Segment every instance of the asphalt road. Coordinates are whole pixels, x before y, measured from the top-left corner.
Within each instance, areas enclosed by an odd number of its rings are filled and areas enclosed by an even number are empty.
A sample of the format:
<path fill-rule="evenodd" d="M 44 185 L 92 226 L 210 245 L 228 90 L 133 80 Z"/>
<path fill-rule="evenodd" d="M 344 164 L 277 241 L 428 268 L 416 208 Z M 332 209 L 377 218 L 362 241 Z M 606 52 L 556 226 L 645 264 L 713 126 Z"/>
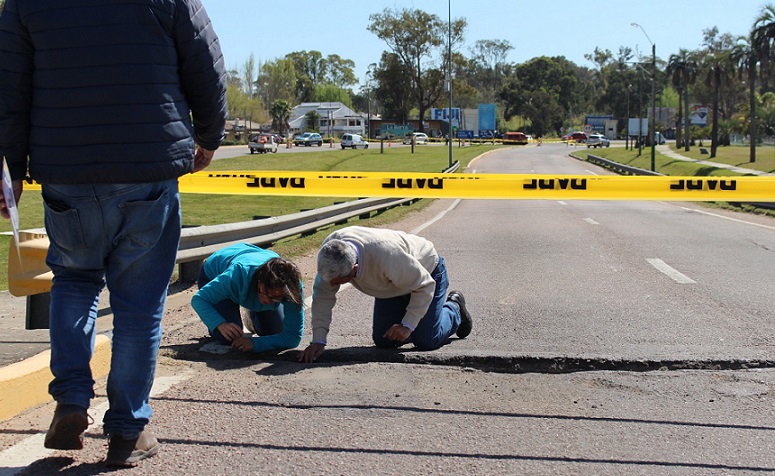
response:
<path fill-rule="evenodd" d="M 151 425 L 164 445 L 159 455 L 122 474 L 339 474 L 722 475 L 775 474 L 775 374 L 772 359 L 775 336 L 772 311 L 775 220 L 725 212 L 688 203 L 596 201 L 440 200 L 427 209 L 393 226 L 427 236 L 446 258 L 451 288 L 463 291 L 475 321 L 472 335 L 433 352 L 377 352 L 370 343 L 371 300 L 351 288 L 340 293 L 327 351 L 319 363 L 307 366 L 295 362 L 296 350 L 271 355 L 215 354 L 203 351 L 205 331 L 182 292 L 167 312 Z M 43 452 L 40 432 L 47 428 L 54 405 L 46 405 L 0 425 L 0 475 L 101 474 L 105 448 L 100 426 L 105 386 L 99 381 L 92 413 L 96 419 L 82 452 Z M 472 163 L 468 173 L 605 174 L 604 170 L 569 157 L 567 146 L 545 144 L 492 152 Z M 299 259 L 308 290 L 314 273 L 314 256 Z"/>

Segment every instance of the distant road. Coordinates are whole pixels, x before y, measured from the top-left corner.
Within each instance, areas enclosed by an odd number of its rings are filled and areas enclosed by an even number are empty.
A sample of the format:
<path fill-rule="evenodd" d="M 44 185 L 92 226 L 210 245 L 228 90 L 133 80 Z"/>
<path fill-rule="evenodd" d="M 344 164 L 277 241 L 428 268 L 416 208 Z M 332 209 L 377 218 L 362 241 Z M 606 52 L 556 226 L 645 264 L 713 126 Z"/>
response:
<path fill-rule="evenodd" d="M 249 155 L 249 151 L 247 145 L 235 145 L 233 146 L 223 146 L 216 150 L 214 160 L 237 157 L 244 155 Z M 295 146 L 289 149 L 283 144 L 278 147 L 278 153 L 299 152 L 312 152 L 332 149 L 326 143 L 321 147 L 301 147 Z M 370 148 L 379 148 L 379 142 L 370 142 Z M 390 147 L 408 147 L 410 146 L 394 143 Z M 342 150 L 340 144 L 334 144 L 334 150 Z M 433 143 L 426 146 L 434 146 L 443 145 L 442 143 Z M 261 154 L 253 154 L 258 157 Z"/>

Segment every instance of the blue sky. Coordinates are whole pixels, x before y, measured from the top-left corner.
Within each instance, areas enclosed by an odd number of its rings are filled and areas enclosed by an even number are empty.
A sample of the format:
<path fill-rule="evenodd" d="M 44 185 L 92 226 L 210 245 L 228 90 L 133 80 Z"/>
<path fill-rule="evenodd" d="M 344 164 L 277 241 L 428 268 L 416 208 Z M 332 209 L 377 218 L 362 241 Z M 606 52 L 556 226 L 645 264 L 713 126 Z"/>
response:
<path fill-rule="evenodd" d="M 617 53 L 620 46 L 628 46 L 650 56 L 651 46 L 643 30 L 656 45 L 657 57 L 666 59 L 681 48 L 693 50 L 701 47 L 703 30 L 715 26 L 723 33 L 746 36 L 763 6 L 775 0 L 644 0 L 637 2 L 610 0 L 606 2 L 548 1 L 539 7 L 539 2 L 519 0 L 462 1 L 458 0 L 394 1 L 333 0 L 329 2 L 268 2 L 253 0 L 201 0 L 208 12 L 219 36 L 228 68 L 241 68 L 252 52 L 257 62 L 272 61 L 294 51 L 320 51 L 324 56 L 335 54 L 354 61 L 356 77 L 363 82 L 368 64 L 377 62 L 387 45 L 367 30 L 370 14 L 382 12 L 386 7 L 397 9 L 421 9 L 446 21 L 450 7 L 452 19 L 464 17 L 468 23 L 463 50 L 469 57 L 468 48 L 478 40 L 508 40 L 514 48 L 506 59 L 511 62 L 521 63 L 537 56 L 563 56 L 581 66 L 594 67 L 583 56 L 598 47 Z M 640 24 L 644 30 L 631 26 L 632 21 Z"/>

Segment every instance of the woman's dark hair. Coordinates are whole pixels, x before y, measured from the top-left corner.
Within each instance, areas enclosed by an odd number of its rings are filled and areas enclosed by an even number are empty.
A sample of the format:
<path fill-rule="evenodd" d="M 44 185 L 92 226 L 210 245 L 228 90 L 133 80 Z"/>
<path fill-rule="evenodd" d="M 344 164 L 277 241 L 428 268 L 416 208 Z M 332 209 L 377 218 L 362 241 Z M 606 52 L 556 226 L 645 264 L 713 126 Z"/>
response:
<path fill-rule="evenodd" d="M 253 276 L 252 283 L 252 287 L 258 292 L 259 284 L 263 284 L 266 289 L 282 289 L 284 294 L 283 300 L 289 301 L 301 306 L 301 274 L 297 266 L 289 260 L 277 257 L 269 260 L 257 268 Z"/>

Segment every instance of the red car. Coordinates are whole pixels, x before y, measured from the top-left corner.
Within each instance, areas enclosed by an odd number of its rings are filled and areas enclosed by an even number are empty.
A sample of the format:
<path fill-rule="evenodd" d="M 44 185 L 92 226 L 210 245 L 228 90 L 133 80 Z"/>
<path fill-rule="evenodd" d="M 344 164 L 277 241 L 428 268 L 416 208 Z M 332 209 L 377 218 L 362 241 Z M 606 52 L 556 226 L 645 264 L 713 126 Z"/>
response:
<path fill-rule="evenodd" d="M 585 143 L 587 140 L 587 134 L 581 131 L 576 131 L 569 134 L 562 136 L 562 140 L 567 141 L 573 141 L 579 143 Z"/>

